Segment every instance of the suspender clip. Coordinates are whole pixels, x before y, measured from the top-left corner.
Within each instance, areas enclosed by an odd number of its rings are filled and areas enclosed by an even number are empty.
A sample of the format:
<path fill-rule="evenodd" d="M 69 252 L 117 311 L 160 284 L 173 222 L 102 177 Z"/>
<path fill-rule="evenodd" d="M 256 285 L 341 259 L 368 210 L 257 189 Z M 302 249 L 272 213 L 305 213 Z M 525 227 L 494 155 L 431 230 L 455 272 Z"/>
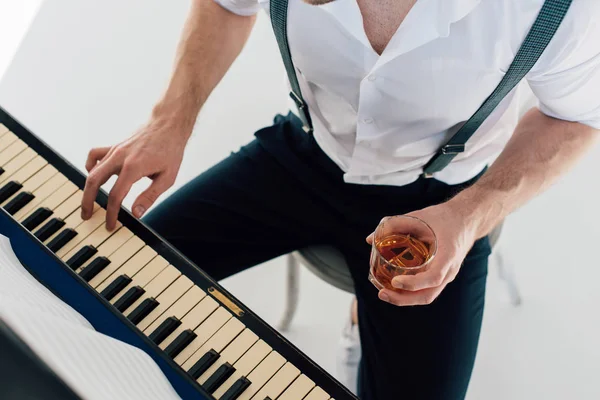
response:
<path fill-rule="evenodd" d="M 441 153 L 451 155 L 449 154 L 455 155 L 459 154 L 465 151 L 465 145 L 463 144 L 447 144 L 441 148 Z"/>
<path fill-rule="evenodd" d="M 310 117 L 308 109 L 305 103 L 301 97 L 297 95 L 294 91 L 290 91 L 290 96 L 295 102 L 299 112 L 301 120 L 303 124 L 303 130 L 307 133 L 312 134 L 313 130 L 310 123 Z"/>

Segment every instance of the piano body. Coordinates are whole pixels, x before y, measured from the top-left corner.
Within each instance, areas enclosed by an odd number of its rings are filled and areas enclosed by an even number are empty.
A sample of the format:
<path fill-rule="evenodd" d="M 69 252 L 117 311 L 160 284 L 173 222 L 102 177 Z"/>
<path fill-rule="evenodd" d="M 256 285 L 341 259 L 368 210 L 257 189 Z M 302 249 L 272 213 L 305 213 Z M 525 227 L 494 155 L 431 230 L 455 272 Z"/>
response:
<path fill-rule="evenodd" d="M 79 207 L 86 177 L 0 108 L 0 234 L 10 238 L 13 250 L 21 262 L 36 279 L 86 318 L 98 331 L 144 350 L 157 364 L 182 399 L 336 400 L 357 399 L 350 392 L 166 242 L 123 208 L 120 213 L 118 229 L 109 233 L 104 227 L 107 194 L 102 191 L 98 196 L 95 212 L 89 221 L 81 221 Z M 44 398 L 78 398 L 0 319 L 0 374 L 0 399 L 8 393 L 16 393 L 25 381 L 19 379 L 19 373 L 35 374 Z M 17 357 L 19 368 L 12 368 L 5 357 Z M 24 394 L 31 388 L 21 387 Z"/>

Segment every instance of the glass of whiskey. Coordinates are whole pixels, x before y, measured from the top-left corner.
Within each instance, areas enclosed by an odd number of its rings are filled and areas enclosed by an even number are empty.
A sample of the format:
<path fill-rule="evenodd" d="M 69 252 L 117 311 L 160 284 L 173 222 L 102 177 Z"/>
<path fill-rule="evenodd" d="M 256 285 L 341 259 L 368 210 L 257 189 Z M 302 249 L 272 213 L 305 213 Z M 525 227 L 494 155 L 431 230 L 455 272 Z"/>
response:
<path fill-rule="evenodd" d="M 387 289 L 402 292 L 392 286 L 392 280 L 395 276 L 404 275 L 415 275 L 428 269 L 437 251 L 437 239 L 434 232 L 430 226 L 420 219 L 412 216 L 399 215 L 384 219 L 375 230 L 373 239 L 370 262 L 369 280 L 379 289 Z"/>

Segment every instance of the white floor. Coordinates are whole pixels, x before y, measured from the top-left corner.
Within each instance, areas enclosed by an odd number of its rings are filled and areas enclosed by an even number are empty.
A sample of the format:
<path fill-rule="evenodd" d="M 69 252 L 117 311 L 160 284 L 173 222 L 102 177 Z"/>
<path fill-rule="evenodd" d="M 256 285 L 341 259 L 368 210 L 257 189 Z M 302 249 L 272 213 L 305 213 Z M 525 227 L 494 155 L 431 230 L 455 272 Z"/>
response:
<path fill-rule="evenodd" d="M 491 266 L 486 310 L 480 349 L 469 393 L 468 400 L 600 399 L 600 382 L 595 375 L 600 369 L 600 315 L 597 308 L 600 303 L 600 266 L 594 253 L 600 236 L 600 214 L 597 172 L 600 167 L 600 149 L 596 147 L 570 175 L 551 190 L 509 218 L 500 245 L 506 261 L 514 266 L 524 298 L 523 306 L 515 308 L 508 302 L 504 285 L 497 277 L 497 267 Z M 169 73 L 175 44 L 189 1 L 169 2 L 150 0 L 83 2 L 76 0 L 46 0 L 0 83 L 0 106 L 6 108 L 76 166 L 82 169 L 88 148 L 121 141 L 144 122 Z M 254 130 L 268 123 L 275 112 L 285 109 L 283 72 L 266 18 L 262 16 L 244 52 L 203 110 L 177 182 L 178 186 L 250 140 Z M 301 304 L 291 331 L 285 335 L 322 366 L 334 373 L 335 350 L 339 334 L 348 312 L 351 296 L 328 286 L 303 269 Z M 277 259 L 227 280 L 223 284 L 269 323 L 275 325 L 279 320 L 283 307 L 284 259 Z M 11 35 L 0 38 L 0 52 L 13 49 L 23 28 L 20 24 Z M 6 15 L 8 1 L 0 1 L 0 15 Z M 144 184 L 134 187 L 134 195 L 142 190 Z"/>

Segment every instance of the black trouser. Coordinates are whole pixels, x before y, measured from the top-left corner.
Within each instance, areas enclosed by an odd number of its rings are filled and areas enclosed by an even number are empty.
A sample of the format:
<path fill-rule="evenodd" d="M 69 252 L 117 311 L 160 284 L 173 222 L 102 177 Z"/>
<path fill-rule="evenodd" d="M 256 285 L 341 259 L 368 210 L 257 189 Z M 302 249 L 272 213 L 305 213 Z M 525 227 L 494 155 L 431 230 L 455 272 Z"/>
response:
<path fill-rule="evenodd" d="M 312 137 L 303 132 L 297 118 L 278 116 L 273 126 L 257 131 L 255 140 L 187 184 L 159 205 L 146 218 L 147 223 L 211 276 L 219 280 L 257 264 L 306 246 L 327 244 L 336 246 L 345 256 L 355 283 L 362 351 L 359 385 L 360 398 L 366 400 L 416 399 L 421 400 L 464 399 L 474 362 L 483 315 L 487 260 L 490 250 L 488 238 L 477 241 L 465 261 L 457 277 L 430 306 L 398 307 L 379 301 L 376 290 L 368 280 L 370 246 L 364 240 L 374 230 L 382 217 L 401 214 L 442 202 L 470 183 L 451 186 L 432 179 L 421 179 L 404 187 L 346 184 L 343 180 L 343 173 L 321 150 Z"/>

